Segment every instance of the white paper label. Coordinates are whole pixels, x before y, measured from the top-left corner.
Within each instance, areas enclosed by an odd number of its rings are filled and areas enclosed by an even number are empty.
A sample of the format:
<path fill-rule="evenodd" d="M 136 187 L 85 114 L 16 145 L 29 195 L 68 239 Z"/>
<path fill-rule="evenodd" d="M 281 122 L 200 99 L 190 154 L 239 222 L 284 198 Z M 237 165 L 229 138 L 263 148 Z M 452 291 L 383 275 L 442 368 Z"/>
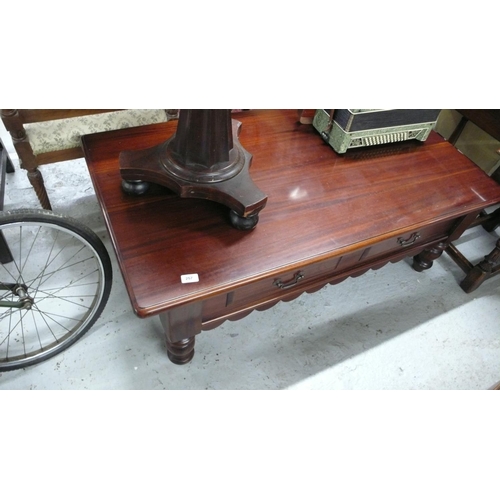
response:
<path fill-rule="evenodd" d="M 199 282 L 199 278 L 198 274 L 187 274 L 185 275 L 181 275 L 181 282 L 185 284 L 186 283 L 192 283 Z"/>

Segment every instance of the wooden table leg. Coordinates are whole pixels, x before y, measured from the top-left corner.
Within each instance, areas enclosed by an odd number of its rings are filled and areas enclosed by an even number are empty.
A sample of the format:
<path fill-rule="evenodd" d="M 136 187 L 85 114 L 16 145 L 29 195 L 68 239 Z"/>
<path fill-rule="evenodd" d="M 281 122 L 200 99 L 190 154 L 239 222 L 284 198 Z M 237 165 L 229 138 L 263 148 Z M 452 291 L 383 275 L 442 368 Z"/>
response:
<path fill-rule="evenodd" d="M 175 308 L 159 315 L 164 329 L 169 360 L 170 359 L 174 364 L 185 364 L 192 360 L 194 355 L 195 335 L 201 332 L 202 314 L 202 302 L 198 302 L 183 307 Z"/>
<path fill-rule="evenodd" d="M 494 268 L 500 264 L 500 238 L 494 248 L 487 256 L 470 270 L 460 284 L 461 288 L 467 293 L 475 291 L 485 280 L 489 278 Z"/>
<path fill-rule="evenodd" d="M 500 208 L 497 208 L 488 218 L 488 220 L 482 224 L 482 226 L 486 231 L 491 232 L 495 230 L 496 228 L 500 226 Z"/>
<path fill-rule="evenodd" d="M 412 266 L 415 271 L 421 272 L 431 268 L 433 264 L 433 261 L 440 257 L 447 247 L 447 245 L 444 241 L 434 246 L 429 248 L 424 249 L 420 254 L 416 255 L 413 259 L 413 264 Z"/>

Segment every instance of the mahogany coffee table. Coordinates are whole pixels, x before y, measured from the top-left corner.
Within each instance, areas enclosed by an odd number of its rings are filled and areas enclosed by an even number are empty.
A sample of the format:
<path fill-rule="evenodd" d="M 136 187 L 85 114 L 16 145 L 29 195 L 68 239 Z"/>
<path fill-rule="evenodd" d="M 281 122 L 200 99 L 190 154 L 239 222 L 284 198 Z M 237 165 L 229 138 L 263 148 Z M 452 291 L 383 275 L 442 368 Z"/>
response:
<path fill-rule="evenodd" d="M 254 310 L 264 310 L 282 300 L 288 301 L 305 292 L 310 292 L 407 257 L 414 256 L 413 268 L 418 271 L 430 268 L 451 241 L 457 239 L 482 209 L 500 202 L 500 186 L 450 144 L 433 132 L 425 143 L 411 141 L 359 150 L 352 149 L 341 155 L 334 152 L 311 126 L 300 124 L 296 110 L 264 110 L 233 115 L 242 123 L 240 143 L 254 157 L 250 170 L 254 183 L 269 197 L 255 230 L 242 231 L 230 226 L 228 208 L 211 201 L 180 198 L 162 186 L 153 186 L 142 196 L 127 195 L 122 191 L 118 158 L 120 151 L 149 148 L 166 140 L 175 132 L 177 121 L 84 136 L 82 140 L 86 161 L 134 311 L 141 318 L 159 315 L 165 331 L 169 358 L 176 364 L 186 363 L 193 358 L 195 334 L 220 326 L 224 321 L 242 318 Z"/>

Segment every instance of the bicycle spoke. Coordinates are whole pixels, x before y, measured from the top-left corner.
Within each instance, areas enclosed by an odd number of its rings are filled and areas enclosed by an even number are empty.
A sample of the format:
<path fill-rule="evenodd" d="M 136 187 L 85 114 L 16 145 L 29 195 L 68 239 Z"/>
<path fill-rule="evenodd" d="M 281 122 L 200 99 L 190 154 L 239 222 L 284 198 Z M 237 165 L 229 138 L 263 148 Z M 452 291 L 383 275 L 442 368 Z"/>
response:
<path fill-rule="evenodd" d="M 87 273 L 87 275 L 81 276 L 78 280 L 74 281 L 75 280 L 71 281 L 68 285 L 66 285 L 59 290 L 62 290 L 70 286 L 72 286 L 81 281 L 87 277 L 90 276 L 98 271 L 97 267 L 96 269 L 92 270 Z M 47 281 L 46 279 L 44 282 L 40 284 L 40 286 Z M 57 271 L 54 272 L 54 273 L 55 274 Z"/>
<path fill-rule="evenodd" d="M 68 298 L 62 297 L 58 297 L 59 302 L 60 300 L 59 306 L 63 305 L 60 303 L 64 303 L 66 304 L 75 306 L 80 309 L 90 310 L 91 309 L 91 305 L 88 306 L 83 303 L 80 303 L 76 301 L 67 299 Z M 43 304 L 43 299 L 37 301 L 37 306 L 41 312 L 40 304 Z M 95 295 L 87 295 L 87 297 L 95 297 Z M 85 296 L 82 295 L 78 297 L 84 298 Z M 46 300 L 50 299 L 46 296 Z"/>
<path fill-rule="evenodd" d="M 9 331 L 7 338 L 7 343 L 6 354 L 8 360 L 8 355 L 10 339 L 10 332 L 12 331 L 11 326 L 12 318 L 12 314 L 9 318 L 9 328 L 8 333 Z"/>
<path fill-rule="evenodd" d="M 62 315 L 54 313 L 48 311 L 44 311 L 37 308 L 37 310 L 40 314 L 42 318 L 43 317 L 51 320 L 55 323 L 56 323 L 67 331 L 69 331 L 69 329 L 61 324 L 57 322 L 55 318 L 67 320 L 74 323 L 78 323 L 79 324 L 83 322 L 82 318 L 77 318 L 65 315 Z"/>
<path fill-rule="evenodd" d="M 16 310 L 11 310 L 11 314 L 9 316 L 9 326 L 8 333 L 5 338 L 1 343 L 0 341 L 0 346 L 9 338 L 12 332 L 16 330 L 17 327 L 21 325 L 23 311 L 18 310 L 20 309 L 14 309 Z M 13 326 L 13 328 L 11 325 L 12 321 L 12 317 L 17 313 L 21 314 L 20 315 L 19 320 Z"/>
<path fill-rule="evenodd" d="M 62 247 L 56 255 L 51 259 L 54 248 L 57 240 L 59 236 L 59 233 L 57 233 L 55 238 L 53 239 L 51 248 L 47 255 L 47 259 L 45 263 L 41 268 L 40 272 L 35 278 L 31 280 L 31 286 L 40 278 L 39 286 L 34 288 L 37 289 L 41 286 L 42 282 L 42 278 L 45 274 L 45 272 L 49 265 L 57 258 L 59 254 L 61 254 L 69 243 L 66 244 L 66 246 Z M 38 232 L 37 235 L 38 237 Z"/>
<path fill-rule="evenodd" d="M 49 319 L 54 323 L 61 327 L 64 331 L 66 334 L 66 332 L 70 332 L 71 330 L 62 324 L 57 321 L 49 314 L 47 314 L 39 310 L 41 319 L 44 321 L 51 334 L 53 335 L 56 342 L 59 342 L 59 340 L 55 335 L 50 325 L 48 324 L 47 319 Z"/>
<path fill-rule="evenodd" d="M 42 285 L 56 273 L 62 270 L 66 269 L 66 264 L 70 262 L 75 256 L 83 250 L 84 246 L 81 246 L 72 256 L 68 257 L 64 263 L 56 270 L 50 273 L 45 273 L 46 269 L 54 262 L 57 257 L 61 254 L 65 247 L 56 255 L 54 257 L 49 263 L 45 265 L 42 271 L 42 276 L 40 276 L 40 282 L 39 286 Z M 43 282 L 42 277 L 47 277 Z M 68 243 L 66 246 L 70 245 Z M 71 265 L 76 265 L 76 263 Z"/>
<path fill-rule="evenodd" d="M 39 234 L 41 230 L 41 227 L 38 228 L 36 235 L 32 242 L 31 246 L 25 259 L 24 264 L 22 264 L 22 244 L 23 238 L 22 236 L 23 228 L 24 227 L 20 226 L 20 246 L 19 265 L 21 265 L 21 269 L 19 269 L 19 278 L 17 279 L 22 279 L 22 274 L 24 267 L 28 261 L 33 249 Z"/>
<path fill-rule="evenodd" d="M 0 321 L 7 317 L 11 316 L 12 312 L 12 309 L 10 308 L 6 308 L 5 312 L 2 312 L 0 315 Z"/>
<path fill-rule="evenodd" d="M 0 343 L 1 347 L 6 341 L 6 359 L 10 358 L 9 357 L 10 342 L 12 333 L 19 324 L 21 328 L 21 333 L 23 340 L 24 345 L 24 333 L 22 321 L 23 317 L 22 311 L 17 310 L 9 315 L 9 325 L 8 332 L 5 337 Z M 12 326 L 12 318 L 16 312 L 20 314 L 18 322 Z"/>
<path fill-rule="evenodd" d="M 93 282 L 89 282 L 81 284 L 71 284 L 67 286 L 56 289 L 48 289 L 38 290 L 38 295 L 37 304 L 39 305 L 45 301 L 51 299 L 56 299 L 79 307 L 83 307 L 85 306 L 81 303 L 73 299 L 95 298 L 97 290 L 100 282 L 97 281 Z M 90 286 L 94 293 L 86 293 L 88 294 L 79 293 L 76 295 L 68 295 L 70 294 L 61 295 L 61 292 L 73 288 L 77 289 L 82 287 L 89 288 Z M 89 274 L 93 274 L 98 271 L 96 270 Z"/>
<path fill-rule="evenodd" d="M 73 263 L 69 265 L 64 267 L 60 267 L 49 273 L 45 273 L 43 276 L 47 278 L 45 281 L 40 283 L 40 285 L 45 283 L 46 281 L 57 273 L 68 269 L 72 266 L 76 266 L 80 264 L 83 264 L 88 261 L 93 259 L 93 257 L 91 256 L 81 260 Z M 34 281 L 38 279 L 42 273 L 40 273 L 40 275 L 36 277 L 29 281 L 24 282 L 31 285 Z"/>
<path fill-rule="evenodd" d="M 33 309 L 31 311 L 33 323 L 34 324 L 37 335 L 38 341 L 40 346 L 40 350 L 44 350 L 43 348 L 42 341 L 40 337 L 40 334 L 36 319 Z"/>
<path fill-rule="evenodd" d="M 22 343 L 24 354 L 25 358 L 26 356 L 26 348 L 25 337 L 24 324 L 23 319 L 24 317 L 21 313 L 21 327 L 22 339 Z"/>
<path fill-rule="evenodd" d="M 0 371 L 15 369 L 37 363 L 62 351 L 83 335 L 97 319 L 108 298 L 111 284 L 111 265 L 106 250 L 95 234 L 79 222 L 42 210 L 20 210 L 0 214 L 0 229 L 10 250 L 13 260 L 0 266 L 0 296 L 2 303 L 0 307 Z"/>
<path fill-rule="evenodd" d="M 6 265 L 2 264 L 2 267 L 11 279 L 11 281 L 17 282 L 18 280 L 9 270 Z M 16 264 L 15 260 L 14 259 L 14 264 Z M 17 265 L 16 266 L 17 268 Z"/>

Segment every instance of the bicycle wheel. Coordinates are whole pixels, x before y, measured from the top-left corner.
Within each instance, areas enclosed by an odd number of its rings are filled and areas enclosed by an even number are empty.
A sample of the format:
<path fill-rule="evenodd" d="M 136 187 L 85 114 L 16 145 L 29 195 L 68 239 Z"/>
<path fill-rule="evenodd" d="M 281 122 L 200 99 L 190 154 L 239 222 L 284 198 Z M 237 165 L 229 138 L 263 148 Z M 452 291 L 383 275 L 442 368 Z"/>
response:
<path fill-rule="evenodd" d="M 109 297 L 112 280 L 112 270 L 109 255 L 101 240 L 88 228 L 76 220 L 44 210 L 23 209 L 0 213 L 0 371 L 14 370 L 41 362 L 63 351 L 84 335 L 99 317 Z"/>

